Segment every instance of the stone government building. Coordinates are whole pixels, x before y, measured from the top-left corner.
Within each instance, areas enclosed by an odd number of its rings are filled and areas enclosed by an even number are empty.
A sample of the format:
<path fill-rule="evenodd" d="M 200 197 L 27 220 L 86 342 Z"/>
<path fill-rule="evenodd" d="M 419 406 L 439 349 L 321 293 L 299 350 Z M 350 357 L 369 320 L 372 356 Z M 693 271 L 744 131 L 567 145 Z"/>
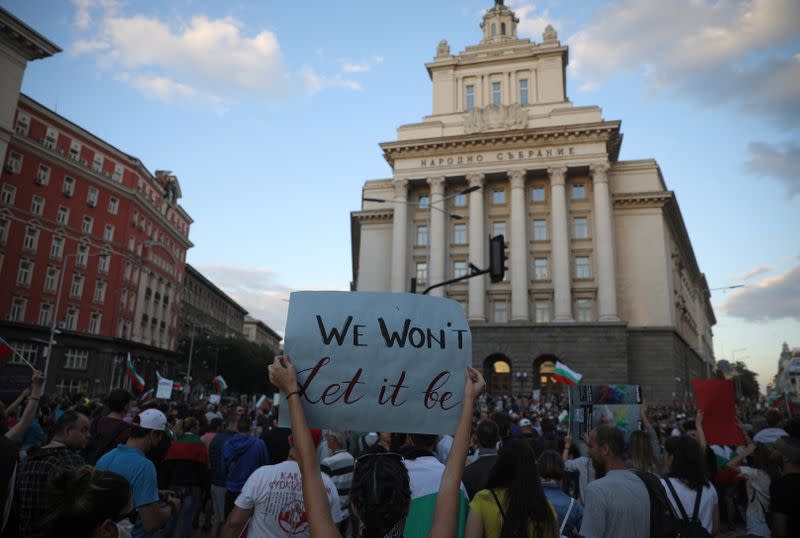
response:
<path fill-rule="evenodd" d="M 439 42 L 434 60 L 426 65 L 433 84 L 433 111 L 420 122 L 399 127 L 396 141 L 380 144 L 393 177 L 365 182 L 361 209 L 351 213 L 353 290 L 409 292 L 411 278 L 417 278 L 417 289 L 469 273 L 469 262 L 481 268 L 488 266 L 488 236 L 504 234 L 508 247 L 506 280 L 492 284 L 485 275 L 431 291 L 459 302 L 467 314 L 473 334 L 473 365 L 485 372 L 491 393 L 527 393 L 534 388 L 552 388 L 551 368 L 557 359 L 584 374 L 584 383 L 640 383 L 649 402 L 664 402 L 686 398 L 692 378 L 705 376 L 714 364 L 712 326 L 716 323 L 707 282 L 698 265 L 674 192 L 668 190 L 656 160 L 619 161 L 622 137 L 620 120 L 605 120 L 598 106 L 574 106 L 565 95 L 568 48 L 560 43 L 555 30 L 548 26 L 540 43 L 517 38 L 517 19 L 513 11 L 499 2 L 483 16 L 481 42 L 453 55 L 446 41 Z"/>

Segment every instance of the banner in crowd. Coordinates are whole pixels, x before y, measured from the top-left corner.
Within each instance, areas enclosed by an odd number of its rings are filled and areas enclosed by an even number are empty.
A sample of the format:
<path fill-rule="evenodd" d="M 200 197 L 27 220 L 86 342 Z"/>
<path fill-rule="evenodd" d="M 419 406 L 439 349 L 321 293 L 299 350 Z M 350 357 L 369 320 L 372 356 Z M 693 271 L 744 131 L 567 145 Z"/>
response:
<path fill-rule="evenodd" d="M 704 413 L 703 428 L 708 445 L 744 445 L 743 435 L 737 423 L 733 382 L 729 380 L 717 379 L 692 379 L 692 386 L 698 408 Z"/>
<path fill-rule="evenodd" d="M 622 431 L 627 441 L 631 432 L 642 429 L 641 414 L 641 389 L 640 385 L 612 384 L 610 385 L 577 385 L 569 387 L 570 405 L 569 428 L 572 439 L 580 439 L 582 435 L 601 425 L 608 424 L 613 425 Z"/>
<path fill-rule="evenodd" d="M 157 385 L 156 396 L 157 399 L 164 399 L 168 400 L 171 399 L 173 388 L 173 381 L 169 379 L 160 377 L 159 376 Z"/>
<path fill-rule="evenodd" d="M 421 433 L 454 433 L 463 400 L 464 373 L 471 360 L 471 334 L 462 307 L 452 300 L 415 294 L 364 292 L 296 292 L 291 294 L 285 337 L 285 350 L 298 371 L 298 380 L 302 393 L 301 399 L 310 427 L 346 429 L 357 431 L 397 431 Z M 279 413 L 279 425 L 289 427 L 289 413 Z"/>

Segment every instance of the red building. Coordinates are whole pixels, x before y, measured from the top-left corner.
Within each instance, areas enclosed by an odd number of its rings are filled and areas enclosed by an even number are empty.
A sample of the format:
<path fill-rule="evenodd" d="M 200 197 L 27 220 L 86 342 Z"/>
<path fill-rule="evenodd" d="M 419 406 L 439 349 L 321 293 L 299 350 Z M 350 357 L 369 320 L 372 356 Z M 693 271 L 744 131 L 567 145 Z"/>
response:
<path fill-rule="evenodd" d="M 169 170 L 152 173 L 139 161 L 25 95 L 19 93 L 0 179 L 0 334 L 42 370 L 53 320 L 58 328 L 48 369 L 48 391 L 97 393 L 125 384 L 123 360 L 129 351 L 135 359 L 137 370 L 151 383 L 158 368 L 164 377 L 174 374 L 182 287 L 191 218 L 178 203 L 182 191 L 177 179 Z M 22 361 L 15 358 L 0 371 L 0 377 L 26 373 Z"/>

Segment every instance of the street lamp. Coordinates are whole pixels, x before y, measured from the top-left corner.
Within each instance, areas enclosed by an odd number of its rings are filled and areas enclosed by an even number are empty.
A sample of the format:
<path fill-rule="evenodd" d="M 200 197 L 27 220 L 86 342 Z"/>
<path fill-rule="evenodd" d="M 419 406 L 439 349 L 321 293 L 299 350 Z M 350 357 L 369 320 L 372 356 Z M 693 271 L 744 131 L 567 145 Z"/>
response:
<path fill-rule="evenodd" d="M 514 373 L 514 377 L 520 382 L 520 394 L 521 392 L 522 394 L 525 381 L 528 377 L 528 372 L 519 372 L 519 371 Z"/>
<path fill-rule="evenodd" d="M 80 255 L 77 253 L 64 255 L 61 270 L 59 274 L 59 280 L 56 295 L 56 302 L 52 320 L 49 339 L 47 344 L 45 365 L 44 372 L 45 379 L 47 379 L 52 349 L 54 343 L 54 337 L 57 332 L 57 325 L 60 302 L 67 264 L 67 260 L 71 257 L 76 257 Z M 108 252 L 100 252 L 98 253 L 88 253 L 85 255 L 87 258 L 96 256 L 101 257 L 107 257 L 112 255 Z"/>

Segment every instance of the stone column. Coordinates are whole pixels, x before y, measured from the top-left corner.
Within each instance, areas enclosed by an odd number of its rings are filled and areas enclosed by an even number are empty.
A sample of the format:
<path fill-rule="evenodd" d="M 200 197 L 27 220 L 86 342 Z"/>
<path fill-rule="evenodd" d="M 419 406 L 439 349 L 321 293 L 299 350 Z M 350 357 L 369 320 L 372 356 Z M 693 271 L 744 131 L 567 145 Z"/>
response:
<path fill-rule="evenodd" d="M 551 250 L 552 254 L 552 279 L 554 287 L 554 322 L 566 322 L 573 321 L 571 302 L 571 292 L 570 245 L 568 232 L 565 184 L 566 167 L 557 167 L 548 169 L 551 182 L 551 208 L 552 230 Z"/>
<path fill-rule="evenodd" d="M 484 194 L 483 190 L 485 175 L 481 174 L 471 174 L 466 176 L 470 187 L 480 187 L 480 189 L 470 193 L 469 208 L 469 261 L 482 270 L 486 267 L 485 250 L 488 240 L 485 230 L 484 203 Z M 482 275 L 468 280 L 468 320 L 473 321 L 486 321 L 485 307 L 486 277 Z"/>
<path fill-rule="evenodd" d="M 510 260 L 512 299 L 511 304 L 512 320 L 529 321 L 528 276 L 528 253 L 526 228 L 527 230 L 527 214 L 525 200 L 525 186 L 526 170 L 513 170 L 508 173 L 511 187 L 510 198 L 511 207 L 510 228 Z"/>
<path fill-rule="evenodd" d="M 618 321 L 615 274 L 616 276 L 612 208 L 607 173 L 610 166 L 606 163 L 599 163 L 590 166 L 593 181 L 594 201 L 594 208 L 595 252 L 597 272 L 598 298 L 598 321 Z"/>
<path fill-rule="evenodd" d="M 398 179 L 392 181 L 395 191 L 393 225 L 392 248 L 391 292 L 408 292 L 410 283 L 407 272 L 408 260 L 408 240 L 407 236 L 408 220 L 408 207 L 407 203 L 408 189 L 408 180 Z"/>
<path fill-rule="evenodd" d="M 430 186 L 430 205 L 429 210 L 430 234 L 428 247 L 429 251 L 429 265 L 428 269 L 429 279 L 428 285 L 437 284 L 445 280 L 446 270 L 445 264 L 446 260 L 446 208 L 443 200 L 444 196 L 445 177 L 441 176 L 428 177 L 427 181 Z M 430 295 L 439 296 L 444 296 L 444 286 L 431 290 Z"/>

